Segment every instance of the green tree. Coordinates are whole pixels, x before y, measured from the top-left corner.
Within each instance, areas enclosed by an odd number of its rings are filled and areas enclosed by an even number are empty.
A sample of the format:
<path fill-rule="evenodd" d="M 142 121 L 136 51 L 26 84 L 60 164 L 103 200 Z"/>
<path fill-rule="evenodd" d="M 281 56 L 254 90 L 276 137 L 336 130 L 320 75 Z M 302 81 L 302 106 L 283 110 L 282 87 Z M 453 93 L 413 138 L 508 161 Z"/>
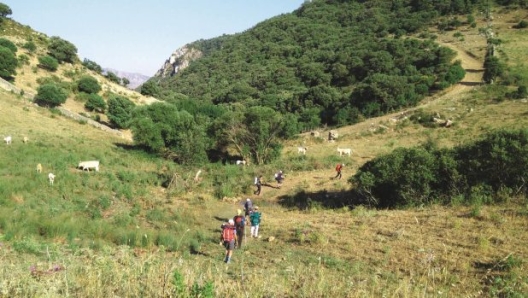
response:
<path fill-rule="evenodd" d="M 16 57 L 14 53 L 9 49 L 5 47 L 1 46 L 0 47 L 0 77 L 4 78 L 5 79 L 10 79 L 13 77 L 12 76 L 16 75 L 16 68 L 18 64 L 17 58 Z"/>
<path fill-rule="evenodd" d="M 94 77 L 90 76 L 83 76 L 78 80 L 77 85 L 78 91 L 88 93 L 88 94 L 97 93 L 101 91 L 101 87 L 99 83 Z"/>
<path fill-rule="evenodd" d="M 164 103 L 154 103 L 154 104 L 137 108 L 133 112 L 131 128 L 134 136 L 134 142 L 138 145 L 142 146 L 153 152 L 161 153 L 183 164 L 200 163 L 207 160 L 206 150 L 209 146 L 204 127 L 195 121 L 193 116 L 186 111 L 178 111 L 175 105 Z"/>
<path fill-rule="evenodd" d="M 17 48 L 15 44 L 9 40 L 4 38 L 0 38 L 0 46 L 1 46 L 5 47 L 9 49 L 14 53 L 16 53 L 18 49 Z"/>
<path fill-rule="evenodd" d="M 34 101 L 38 104 L 51 107 L 55 107 L 60 105 L 66 102 L 68 95 L 67 91 L 55 84 L 51 83 L 47 83 L 39 86 Z"/>
<path fill-rule="evenodd" d="M 116 83 L 117 84 L 121 84 L 121 80 L 115 73 L 111 72 L 107 72 L 105 76 L 106 78 L 112 82 Z"/>
<path fill-rule="evenodd" d="M 96 111 L 101 113 L 105 110 L 107 105 L 105 101 L 102 97 L 97 94 L 91 93 L 93 94 L 88 94 L 87 98 L 87 102 L 85 104 L 85 108 L 91 111 Z"/>
<path fill-rule="evenodd" d="M 285 122 L 282 115 L 270 107 L 255 106 L 244 110 L 242 109 L 228 112 L 221 116 L 214 124 L 214 129 L 216 132 L 217 146 L 224 147 L 233 146 L 239 155 L 252 160 L 258 164 L 262 164 L 267 163 L 278 157 L 281 148 L 280 144 L 281 136 L 288 134 L 287 129 L 288 123 Z"/>
<path fill-rule="evenodd" d="M 108 101 L 108 117 L 112 124 L 119 128 L 129 128 L 130 124 L 132 110 L 134 109 L 135 105 L 131 100 L 125 97 L 116 95 L 112 95 Z"/>
<path fill-rule="evenodd" d="M 130 84 L 130 80 L 127 78 L 123 77 L 122 80 L 122 85 L 126 87 Z"/>
<path fill-rule="evenodd" d="M 86 58 L 85 57 L 82 63 L 85 67 L 100 74 L 103 71 L 101 66 L 95 62 L 90 60 Z"/>
<path fill-rule="evenodd" d="M 49 55 L 55 58 L 60 63 L 64 62 L 73 63 L 77 58 L 77 48 L 71 43 L 57 36 L 50 37 L 50 42 L 48 48 Z"/>
<path fill-rule="evenodd" d="M 3 3 L 0 3 L 0 23 L 2 19 L 12 14 L 12 11 L 10 7 Z"/>
<path fill-rule="evenodd" d="M 58 68 L 59 63 L 54 57 L 47 55 L 45 56 L 41 56 L 38 58 L 39 64 L 38 66 L 44 69 L 51 71 L 56 71 Z"/>
<path fill-rule="evenodd" d="M 159 89 L 155 82 L 152 80 L 148 80 L 148 81 L 141 85 L 140 92 L 142 95 L 149 96 L 157 97 L 157 96 L 159 93 Z"/>
<path fill-rule="evenodd" d="M 491 84 L 492 84 L 495 79 L 500 76 L 504 73 L 504 65 L 500 62 L 498 58 L 494 56 L 487 56 L 485 59 L 484 66 L 485 70 L 483 75 L 483 79 L 486 83 Z"/>

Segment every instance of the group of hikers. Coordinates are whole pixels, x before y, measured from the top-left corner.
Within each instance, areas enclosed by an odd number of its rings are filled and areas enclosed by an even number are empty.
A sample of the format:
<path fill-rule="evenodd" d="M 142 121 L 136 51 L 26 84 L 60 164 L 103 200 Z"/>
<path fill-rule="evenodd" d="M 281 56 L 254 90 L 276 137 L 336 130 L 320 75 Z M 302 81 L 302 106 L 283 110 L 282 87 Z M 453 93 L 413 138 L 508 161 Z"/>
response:
<path fill-rule="evenodd" d="M 244 204 L 244 215 L 242 210 L 238 209 L 236 215 L 221 226 L 222 231 L 220 244 L 224 246 L 226 250 L 224 262 L 226 263 L 230 263 L 233 251 L 236 248 L 240 249 L 245 239 L 245 231 L 246 223 L 250 223 L 250 234 L 251 238 L 258 238 L 259 228 L 261 220 L 261 215 L 258 206 L 254 206 L 250 198 L 247 198 Z M 260 195 L 261 193 L 263 183 L 262 179 L 262 175 L 255 177 L 254 183 L 257 188 L 254 192 L 255 195 Z M 284 175 L 281 169 L 273 176 L 277 183 L 277 188 L 280 188 L 284 179 Z M 337 175 L 331 179 L 342 179 L 342 169 L 346 165 L 342 163 L 338 163 L 335 168 Z"/>
<path fill-rule="evenodd" d="M 237 210 L 237 214 L 231 219 L 229 219 L 227 223 L 223 223 L 221 227 L 222 231 L 220 244 L 223 244 L 226 250 L 224 262 L 226 263 L 230 263 L 233 251 L 236 248 L 240 249 L 245 239 L 245 233 L 246 223 L 249 222 L 250 226 L 250 234 L 251 238 L 259 238 L 259 230 L 261 219 L 261 214 L 258 206 L 254 205 L 250 198 L 247 198 L 244 207 L 244 212 L 240 209 Z"/>

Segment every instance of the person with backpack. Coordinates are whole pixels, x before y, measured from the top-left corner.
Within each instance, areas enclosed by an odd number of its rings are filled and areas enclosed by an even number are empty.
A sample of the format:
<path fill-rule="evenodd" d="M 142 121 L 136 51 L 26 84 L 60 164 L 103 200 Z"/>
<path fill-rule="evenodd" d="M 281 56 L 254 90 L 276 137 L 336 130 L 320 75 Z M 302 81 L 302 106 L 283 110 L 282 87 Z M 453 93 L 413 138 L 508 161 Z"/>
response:
<path fill-rule="evenodd" d="M 253 204 L 250 198 L 247 198 L 245 203 L 244 206 L 245 216 L 248 218 L 253 210 Z"/>
<path fill-rule="evenodd" d="M 235 247 L 240 249 L 244 240 L 245 224 L 245 217 L 246 216 L 242 215 L 242 210 L 238 208 L 237 212 L 237 216 L 236 214 L 233 219 L 236 230 L 236 240 Z"/>
<path fill-rule="evenodd" d="M 225 223 L 221 225 L 222 231 L 221 236 L 221 240 L 226 250 L 224 262 L 226 263 L 230 263 L 233 250 L 234 250 L 236 238 L 236 231 L 235 224 L 233 219 L 229 219 L 228 223 Z"/>
<path fill-rule="evenodd" d="M 342 169 L 344 166 L 345 165 L 340 163 L 338 164 L 337 164 L 335 169 L 337 173 L 337 175 L 333 178 L 335 179 L 339 178 L 340 179 L 342 178 L 342 174 L 341 173 Z"/>
<path fill-rule="evenodd" d="M 261 213 L 257 210 L 259 209 L 257 205 L 256 207 L 255 205 L 253 213 L 250 215 L 251 229 L 251 237 L 253 237 L 258 238 L 259 228 L 261 220 Z"/>
<path fill-rule="evenodd" d="M 261 175 L 257 177 L 255 177 L 254 185 L 255 184 L 257 188 L 255 192 L 253 193 L 256 195 L 260 195 L 261 191 L 262 183 L 262 175 Z"/>
<path fill-rule="evenodd" d="M 277 183 L 277 188 L 280 188 L 282 185 L 283 179 L 284 181 L 284 175 L 282 171 L 283 170 L 278 170 L 280 171 L 275 174 L 275 179 Z"/>

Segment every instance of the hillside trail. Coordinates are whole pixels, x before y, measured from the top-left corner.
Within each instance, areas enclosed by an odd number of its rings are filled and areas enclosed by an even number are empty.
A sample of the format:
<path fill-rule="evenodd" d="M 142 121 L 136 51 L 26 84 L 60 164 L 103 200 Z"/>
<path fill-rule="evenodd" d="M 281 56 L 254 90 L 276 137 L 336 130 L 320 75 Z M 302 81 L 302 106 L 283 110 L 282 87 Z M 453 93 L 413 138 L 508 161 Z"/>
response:
<path fill-rule="evenodd" d="M 262 187 L 262 196 L 248 196 L 255 201 L 265 201 L 269 203 L 277 203 L 282 197 L 294 194 L 300 191 L 304 191 L 308 194 L 326 191 L 327 195 L 337 195 L 346 191 L 350 186 L 347 180 L 366 162 L 378 155 L 387 152 L 376 151 L 378 146 L 372 146 L 372 151 L 357 152 L 353 149 L 352 156 L 341 159 L 345 164 L 343 171 L 343 178 L 338 180 L 332 179 L 336 176 L 335 164 L 329 165 L 323 169 L 308 171 L 285 171 L 285 180 L 280 189 L 276 188 L 276 184 L 271 176 L 267 181 L 270 186 Z M 468 43 L 460 42 L 455 42 L 447 36 L 445 40 L 440 39 L 435 42 L 456 51 L 457 58 L 466 72 L 465 77 L 457 84 L 432 96 L 425 99 L 417 106 L 403 111 L 369 119 L 347 128 L 346 133 L 353 133 L 358 134 L 369 129 L 376 123 L 386 123 L 390 120 L 417 109 L 438 104 L 448 100 L 459 99 L 464 94 L 472 90 L 477 86 L 481 85 L 484 71 L 483 66 L 483 61 L 464 48 L 471 45 L 475 49 L 481 49 L 485 47 L 485 41 L 483 37 L 477 36 Z M 321 153 L 326 155 L 337 154 L 335 150 L 336 144 L 326 142 L 322 144 L 312 144 L 306 155 L 309 156 L 313 148 L 320 147 Z M 294 156 L 296 152 L 291 149 L 285 151 L 287 157 Z M 364 141 L 374 143 L 373 139 Z M 306 133 L 305 139 L 311 137 Z"/>

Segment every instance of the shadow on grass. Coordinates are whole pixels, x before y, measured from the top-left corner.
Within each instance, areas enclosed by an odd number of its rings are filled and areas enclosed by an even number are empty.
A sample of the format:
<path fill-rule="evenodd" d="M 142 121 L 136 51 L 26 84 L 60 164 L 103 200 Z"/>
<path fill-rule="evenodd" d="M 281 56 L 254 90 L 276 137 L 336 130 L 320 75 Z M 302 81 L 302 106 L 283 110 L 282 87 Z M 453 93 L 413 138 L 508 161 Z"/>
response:
<path fill-rule="evenodd" d="M 284 207 L 289 208 L 296 208 L 300 210 L 306 210 L 315 207 L 319 207 L 331 209 L 337 209 L 345 207 L 354 208 L 355 206 L 367 204 L 355 191 L 336 191 L 334 192 L 323 190 L 316 192 L 308 192 L 302 191 L 292 195 L 286 195 L 278 197 L 278 203 Z"/>

